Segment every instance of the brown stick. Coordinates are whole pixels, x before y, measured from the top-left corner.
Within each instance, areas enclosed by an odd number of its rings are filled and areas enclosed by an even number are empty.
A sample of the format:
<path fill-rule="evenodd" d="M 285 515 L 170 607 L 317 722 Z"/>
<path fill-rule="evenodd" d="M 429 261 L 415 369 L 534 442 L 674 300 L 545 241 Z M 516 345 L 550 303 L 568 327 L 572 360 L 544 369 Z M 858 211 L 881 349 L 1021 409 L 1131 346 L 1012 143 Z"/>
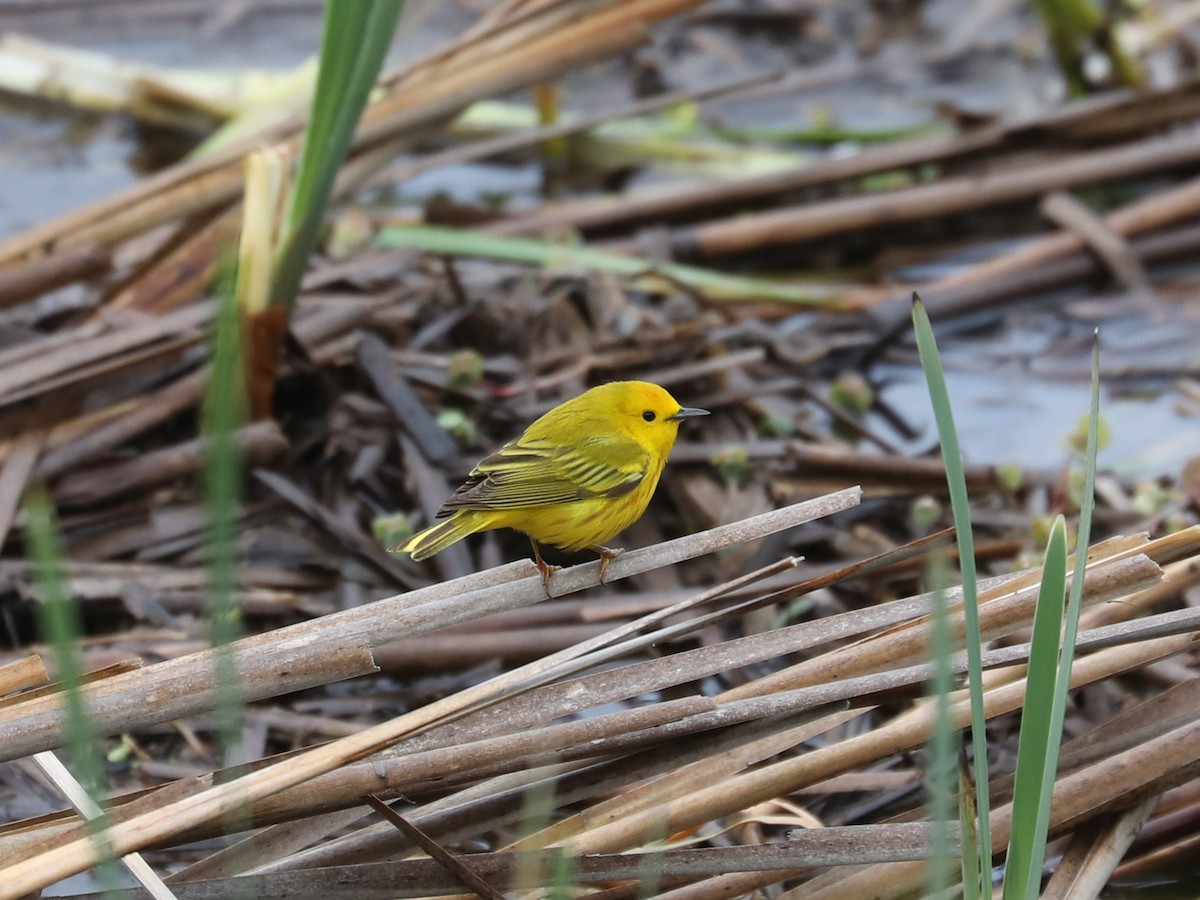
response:
<path fill-rule="evenodd" d="M 724 815 L 828 777 L 925 742 L 931 727 L 931 715 L 927 709 L 901 718 L 861 736 L 790 759 L 786 759 L 704 789 L 690 796 L 673 798 L 655 810 L 600 825 L 564 843 L 577 853 L 606 852 L 635 845 L 650 824 L 673 831 Z M 1104 651 L 1077 661 L 1072 673 L 1072 686 L 1079 686 L 1184 650 L 1196 642 L 1191 634 Z M 989 691 L 985 696 L 986 714 L 989 719 L 1021 707 L 1026 685 L 1021 681 Z M 955 727 L 965 727 L 969 721 L 969 704 L 960 700 L 950 707 Z M 1200 768 L 1200 755 L 1192 755 L 1190 763 Z M 1200 723 L 1191 726 L 1195 734 L 1200 734 Z M 852 892 L 838 896 L 870 896 Z"/>
<path fill-rule="evenodd" d="M 1107 226 L 1119 235 L 1130 237 L 1161 228 L 1192 217 L 1200 210 L 1200 178 L 1194 178 L 1167 189 L 1139 199 L 1112 212 L 1104 218 Z M 1029 244 L 1012 253 L 953 274 L 930 285 L 934 290 L 962 286 L 996 278 L 1026 268 L 1064 258 L 1074 252 L 1086 249 L 1086 242 L 1076 233 L 1056 233 Z"/>
<path fill-rule="evenodd" d="M 377 665 L 386 672 L 439 671 L 465 668 L 487 660 L 529 661 L 599 635 L 612 628 L 612 623 L 542 626 L 534 628 L 431 635 L 384 644 L 376 652 Z"/>
<path fill-rule="evenodd" d="M 606 123 L 645 115 L 688 102 L 694 103 L 740 92 L 752 87 L 781 81 L 782 72 L 740 78 L 708 87 L 675 91 L 649 97 L 623 107 L 583 115 L 568 121 L 482 139 L 391 165 L 368 180 L 368 187 L 401 182 L 433 169 L 487 158 L 529 148 L 550 140 L 571 136 Z"/>
<path fill-rule="evenodd" d="M 57 254 L 51 258 L 39 259 L 21 266 L 0 271 L 0 307 L 10 307 L 37 296 L 42 293 L 80 280 L 99 277 L 108 273 L 112 267 L 111 253 L 93 246 L 82 246 Z"/>
<path fill-rule="evenodd" d="M 1024 296 L 1090 277 L 1103 271 L 1098 261 L 1079 246 L 1067 250 L 1064 243 L 1075 235 L 1056 235 L 1038 242 L 1039 247 L 1045 242 L 1062 240 L 1062 255 L 1041 261 L 1018 259 L 1019 252 L 970 270 L 973 277 L 940 279 L 920 289 L 920 295 L 931 317 L 938 321 L 988 308 L 1011 298 Z M 1156 262 L 1193 254 L 1200 250 L 1200 226 L 1192 225 L 1132 240 L 1130 247 L 1143 262 Z M 911 293 L 868 301 L 877 304 L 871 311 L 885 335 L 893 335 L 907 326 L 911 318 Z"/>
<path fill-rule="evenodd" d="M 439 749 L 415 753 L 387 753 L 371 761 L 350 765 L 255 805 L 253 815 L 256 824 L 312 815 L 357 803 L 356 798 L 371 790 L 419 791 L 422 781 L 432 778 L 440 789 L 464 776 L 475 780 L 502 771 L 547 764 L 546 751 L 567 747 L 565 759 L 630 752 L 648 744 L 706 729 L 724 728 L 754 719 L 780 719 L 848 697 L 872 703 L 885 696 L 906 696 L 896 688 L 921 684 L 932 675 L 932 665 L 923 664 L 892 672 L 882 672 L 785 693 L 724 704 L 717 708 L 714 700 L 696 697 L 469 743 L 451 743 Z M 1137 621 L 1081 634 L 1081 652 L 1196 629 L 1197 611 L 1184 611 L 1155 617 L 1163 622 Z M 1067 771 L 1157 737 L 1186 720 L 1178 708 L 1157 709 L 1171 723 L 1168 728 L 1136 728 L 1128 715 L 1113 724 L 1124 741 L 1119 747 L 1105 742 L 1101 734 L 1090 734 L 1107 749 L 1081 760 L 1067 750 L 1062 768 Z M 23 832 L 3 842 L 3 855 L 18 855 L 60 833 L 61 825 L 50 831 Z M 1027 658 L 1028 644 L 988 652 L 983 660 L 986 667 L 1007 665 Z M 210 828 L 187 833 L 189 841 L 212 835 Z M 959 653 L 954 672 L 965 672 L 965 661 Z"/>
<path fill-rule="evenodd" d="M 1200 771 L 1200 721 L 1192 721 L 1160 737 L 1100 761 L 1094 765 L 1055 781 L 1050 824 L 1052 834 L 1060 834 L 1109 812 L 1133 807 L 1146 797 L 1155 795 L 1192 778 Z M 904 863 L 879 870 L 867 870 L 829 885 L 827 889 L 806 891 L 803 896 L 815 900 L 830 900 L 850 896 L 873 896 L 881 899 L 904 896 L 921 886 L 924 870 Z M 1012 804 L 994 810 L 991 817 L 992 852 L 1000 852 L 1006 846 L 1012 827 Z"/>
<path fill-rule="evenodd" d="M 997 204 L 1026 200 L 1050 191 L 1178 168 L 1200 162 L 1200 143 L 1191 132 L 1179 135 L 1140 141 L 1108 149 L 1077 154 L 1065 160 L 1025 166 L 975 177 L 946 178 L 926 185 L 849 198 L 788 207 L 745 217 L 719 220 L 672 232 L 672 244 L 677 256 L 710 258 L 828 237 L 844 233 L 965 212 Z M 625 241 L 612 243 L 608 248 L 628 252 L 636 250 L 636 244 Z"/>
<path fill-rule="evenodd" d="M 36 470 L 37 477 L 53 479 L 95 456 L 114 449 L 129 440 L 147 431 L 166 419 L 197 404 L 202 396 L 209 377 L 209 370 L 203 369 L 185 376 L 135 405 L 126 413 L 85 431 L 72 440 L 45 453 Z"/>
<path fill-rule="evenodd" d="M 690 186 L 686 189 L 662 190 L 643 196 L 624 196 L 618 199 L 589 199 L 565 203 L 510 216 L 483 229 L 497 234 L 528 235 L 571 228 L 589 231 L 626 227 L 644 222 L 667 222 L 685 217 L 757 203 L 767 198 L 824 184 L 855 179 L 962 155 L 995 146 L 998 135 L 970 133 L 963 135 L 940 135 L 871 148 L 853 156 L 823 161 L 812 165 L 723 184 Z"/>
<path fill-rule="evenodd" d="M 6 405 L 30 397 L 44 395 L 48 390 L 77 384 L 94 377 L 97 372 L 109 373 L 137 359 L 139 353 L 152 354 L 160 347 L 186 346 L 203 341 L 205 327 L 211 316 L 211 311 L 202 307 L 191 307 L 164 316 L 151 318 L 123 328 L 98 331 L 95 327 L 85 327 L 59 333 L 49 338 L 25 343 L 0 353 L 0 398 Z"/>
<path fill-rule="evenodd" d="M 0 708 L 7 708 L 28 702 L 34 699 L 60 693 L 65 688 L 60 682 L 40 684 L 17 694 L 0 697 Z M 89 671 L 84 674 L 82 683 L 89 684 L 123 673 L 130 672 L 140 668 L 143 662 L 139 659 L 132 658 L 123 660 L 103 668 Z"/>
<path fill-rule="evenodd" d="M 382 79 L 390 91 L 366 109 L 351 151 L 359 154 L 378 143 L 422 127 L 442 122 L 471 102 L 554 77 L 578 65 L 630 49 L 646 37 L 645 24 L 694 6 L 699 0 L 629 0 L 585 15 L 569 4 L 558 10 L 538 11 L 497 23 L 493 32 L 461 42 L 423 62 Z M 275 141 L 294 147 L 304 120 L 299 116 L 216 152 L 210 159 L 178 165 L 143 181 L 125 191 L 0 243 L 0 266 L 72 248 L 113 245 L 159 225 L 221 208 L 237 200 L 242 191 L 242 157 L 247 150 Z M 356 180 L 370 176 L 386 159 L 377 159 L 375 165 L 356 173 Z M 518 30 L 524 23 L 525 40 L 517 41 Z M 351 185 L 343 178 L 340 190 Z"/>
<path fill-rule="evenodd" d="M 769 717 L 781 719 L 851 700 L 856 706 L 910 697 L 932 675 L 931 664 L 917 664 L 892 671 L 842 678 L 791 691 L 719 703 L 702 697 L 671 701 L 646 710 L 636 710 L 476 740 L 466 734 L 431 733 L 366 762 L 349 765 L 255 805 L 252 814 L 257 825 L 323 812 L 355 803 L 356 798 L 371 790 L 419 791 L 428 780 L 440 788 L 464 778 L 474 779 L 550 763 L 545 751 L 566 748 L 554 759 L 565 761 L 598 755 L 630 752 L 653 743 Z M 515 724 L 530 724 L 513 706 L 536 707 L 544 719 L 590 707 L 637 693 L 640 686 L 614 680 L 607 693 L 595 692 L 581 679 L 569 685 L 573 703 L 563 709 L 532 693 L 491 711 L 492 726 L 507 730 Z M 1081 653 L 1124 643 L 1195 631 L 1200 613 L 1185 611 L 1083 633 L 1080 637 Z M 983 663 L 987 668 L 1007 666 L 1027 660 L 1029 644 L 986 652 Z M 658 686 L 694 680 L 708 670 L 676 664 L 669 679 Z M 965 659 L 960 653 L 951 664 L 956 675 L 966 671 Z M 23 845 L 3 842 L 4 853 L 18 853 Z M 212 836 L 209 830 L 188 833 L 189 840 Z M 761 679 L 748 685 L 756 692 L 770 685 Z M 437 746 L 424 749 L 414 745 L 432 738 Z M 659 661 L 666 670 L 675 658 Z"/>
<path fill-rule="evenodd" d="M 1051 194 L 1044 198 L 1040 208 L 1043 214 L 1061 228 L 1076 233 L 1085 243 L 1106 265 L 1111 273 L 1125 289 L 1148 297 L 1152 289 L 1150 281 L 1141 263 L 1126 240 L 1110 228 L 1101 216 L 1070 193 L 1060 191 Z"/>
<path fill-rule="evenodd" d="M 594 649 L 586 644 L 571 653 L 555 655 L 346 738 L 327 744 L 180 801 L 109 828 L 105 834 L 112 851 L 123 854 L 214 819 L 365 756 L 431 725 L 497 699 L 579 653 Z M 858 503 L 859 492 L 855 489 L 764 514 L 644 550 L 627 552 L 609 567 L 608 578 L 624 577 L 648 565 L 657 566 L 763 536 Z M 0 871 L 0 897 L 14 898 L 95 864 L 98 849 L 90 839 L 84 838 L 13 864 Z M 450 618 L 466 618 L 505 606 L 514 606 L 540 599 L 544 592 L 539 578 L 531 576 L 510 589 L 509 595 L 498 603 L 493 591 L 466 594 L 450 602 L 460 608 Z M 574 589 L 595 581 L 598 563 L 558 572 L 558 587 Z M 435 610 L 435 604 L 424 604 L 415 617 L 394 616 L 402 630 L 413 630 Z M 262 677 L 251 681 L 239 672 L 247 693 L 262 688 Z M 209 676 L 198 686 L 209 701 L 212 693 Z M 297 648 L 290 643 L 284 647 L 292 664 L 297 660 Z M 13 741 L 7 740 L 2 752 L 14 752 Z M 59 722 L 55 714 L 51 728 L 55 730 Z M 235 656 L 241 670 L 243 657 Z M 253 640 L 236 642 L 244 646 Z M 98 707 L 89 701 L 90 711 Z M 252 657 L 263 657 L 261 650 Z"/>
<path fill-rule="evenodd" d="M 246 701 L 262 699 L 375 670 L 369 648 L 399 637 L 418 635 L 507 608 L 514 608 L 546 599 L 540 576 L 528 576 L 532 566 L 527 560 L 237 641 L 232 647 Z M 213 655 L 211 650 L 152 665 L 127 676 L 112 677 L 88 689 L 87 703 L 97 733 L 111 733 L 214 708 L 211 687 Z M 623 555 L 608 568 L 609 581 L 706 553 L 856 505 L 859 492 L 851 489 Z M 5 737 L 0 756 L 13 759 L 60 745 L 59 697 L 40 701 L 21 704 L 0 714 Z M 587 563 L 556 573 L 553 584 L 559 593 L 570 593 L 598 584 L 598 563 Z"/>
<path fill-rule="evenodd" d="M 920 486 L 924 490 L 944 490 L 945 470 L 940 460 L 932 458 L 893 456 L 865 452 L 846 447 L 826 447 L 785 440 L 759 439 L 740 445 L 752 460 L 767 459 L 788 463 L 807 475 L 842 476 L 858 481 L 869 481 Z M 677 445 L 672 454 L 672 462 L 707 463 L 724 445 L 689 443 Z M 970 488 L 985 491 L 999 487 L 999 477 L 995 469 L 989 466 L 969 466 L 965 472 Z"/>
<path fill-rule="evenodd" d="M 452 855 L 415 825 L 409 822 L 376 796 L 368 795 L 366 799 L 369 805 L 435 860 L 453 878 L 486 900 L 504 900 L 504 895 L 495 889 L 460 860 Z"/>
<path fill-rule="evenodd" d="M 209 439 L 197 438 L 180 444 L 160 449 L 121 464 L 74 472 L 62 479 L 55 493 L 56 501 L 65 506 L 89 505 L 127 494 L 148 489 L 184 475 L 197 472 L 203 464 Z M 248 465 L 261 464 L 284 452 L 289 444 L 275 421 L 264 421 L 245 426 L 235 433 L 235 440 Z"/>
<path fill-rule="evenodd" d="M 746 206 L 816 186 L 832 184 L 936 162 L 942 163 L 990 150 L 1017 147 L 1032 140 L 1044 145 L 1047 138 L 1060 137 L 1063 141 L 1109 139 L 1142 135 L 1166 122 L 1194 117 L 1195 101 L 1180 107 L 1176 99 L 1195 95 L 1197 85 L 1194 80 L 1159 93 L 1121 91 L 1077 101 L 1034 116 L 955 134 L 919 138 L 864 150 L 851 157 L 821 160 L 792 170 L 719 184 L 628 194 L 618 199 L 589 199 L 567 202 L 512 215 L 486 229 L 500 234 L 534 234 L 571 228 L 586 231 L 608 230 L 650 222 L 667 222 Z M 1153 112 L 1155 117 L 1135 128 L 1133 112 Z"/>
<path fill-rule="evenodd" d="M 46 430 L 34 430 L 25 433 L 15 440 L 11 451 L 0 468 L 0 548 L 4 544 L 17 513 L 18 507 L 45 441 Z"/>
<path fill-rule="evenodd" d="M 642 853 L 600 855 L 571 859 L 560 849 L 469 854 L 466 858 L 474 871 L 504 889 L 518 887 L 513 875 L 519 871 L 555 872 L 569 860 L 573 882 L 588 885 L 642 878 L 650 868 L 666 877 L 698 877 L 727 872 L 770 872 L 778 881 L 787 869 L 888 862 L 927 858 L 931 852 L 933 826 L 926 822 L 879 825 L 834 826 L 794 831 L 787 841 L 740 846 L 653 850 Z M 457 888 L 434 859 L 411 859 L 399 861 L 242 876 L 236 883 L 251 896 L 316 896 L 349 900 L 363 895 L 401 897 L 448 893 Z M 177 883 L 183 897 L 207 898 L 227 897 L 227 881 Z M 951 830 L 951 852 L 958 852 L 957 828 Z M 103 900 L 106 894 L 77 895 L 78 900 Z M 113 892 L 115 900 L 132 900 L 131 893 Z M 184 894 L 185 885 L 195 891 Z"/>
<path fill-rule="evenodd" d="M 0 696 L 49 682 L 49 678 L 41 659 L 38 655 L 31 655 L 10 663 L 0 666 Z"/>

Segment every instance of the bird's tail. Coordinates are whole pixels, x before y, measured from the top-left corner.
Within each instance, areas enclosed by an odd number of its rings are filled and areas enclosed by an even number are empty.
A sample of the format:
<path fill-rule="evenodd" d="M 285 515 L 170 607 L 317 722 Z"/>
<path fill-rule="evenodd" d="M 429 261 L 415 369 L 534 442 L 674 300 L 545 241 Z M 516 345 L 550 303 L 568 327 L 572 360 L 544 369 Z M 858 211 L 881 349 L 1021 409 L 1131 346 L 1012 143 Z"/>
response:
<path fill-rule="evenodd" d="M 485 528 L 487 523 L 476 516 L 469 516 L 459 512 L 414 535 L 394 550 L 409 553 L 414 561 L 423 560 L 438 553 L 467 536 Z"/>

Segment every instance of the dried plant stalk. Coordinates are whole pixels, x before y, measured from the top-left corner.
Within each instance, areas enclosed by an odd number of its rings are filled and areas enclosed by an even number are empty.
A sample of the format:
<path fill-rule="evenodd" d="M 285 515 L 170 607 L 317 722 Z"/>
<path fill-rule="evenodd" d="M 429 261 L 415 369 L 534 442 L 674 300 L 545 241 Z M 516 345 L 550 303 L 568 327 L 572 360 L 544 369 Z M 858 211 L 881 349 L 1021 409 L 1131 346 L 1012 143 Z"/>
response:
<path fill-rule="evenodd" d="M 49 682 L 49 677 L 40 656 L 35 654 L 13 661 L 0 667 L 0 696 L 40 685 Z"/>

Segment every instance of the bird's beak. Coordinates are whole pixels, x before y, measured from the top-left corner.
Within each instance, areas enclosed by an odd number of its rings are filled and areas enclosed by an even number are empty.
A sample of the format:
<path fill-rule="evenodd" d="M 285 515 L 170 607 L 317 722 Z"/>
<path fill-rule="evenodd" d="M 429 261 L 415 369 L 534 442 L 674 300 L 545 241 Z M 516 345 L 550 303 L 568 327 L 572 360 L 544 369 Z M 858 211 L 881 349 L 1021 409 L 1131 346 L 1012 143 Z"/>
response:
<path fill-rule="evenodd" d="M 693 417 L 706 416 L 710 414 L 708 410 L 697 408 L 681 408 L 677 413 L 669 417 L 668 420 L 675 421 Z"/>

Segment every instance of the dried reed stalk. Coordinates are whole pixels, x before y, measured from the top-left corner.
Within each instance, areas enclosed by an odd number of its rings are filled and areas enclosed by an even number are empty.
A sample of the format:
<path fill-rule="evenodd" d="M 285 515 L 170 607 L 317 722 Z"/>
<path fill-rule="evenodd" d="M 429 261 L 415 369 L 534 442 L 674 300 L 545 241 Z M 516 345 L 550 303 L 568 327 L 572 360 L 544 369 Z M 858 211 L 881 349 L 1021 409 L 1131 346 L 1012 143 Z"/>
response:
<path fill-rule="evenodd" d="M 46 683 L 50 680 L 40 656 L 30 655 L 6 664 L 0 667 L 0 697 L 9 694 Z"/>

